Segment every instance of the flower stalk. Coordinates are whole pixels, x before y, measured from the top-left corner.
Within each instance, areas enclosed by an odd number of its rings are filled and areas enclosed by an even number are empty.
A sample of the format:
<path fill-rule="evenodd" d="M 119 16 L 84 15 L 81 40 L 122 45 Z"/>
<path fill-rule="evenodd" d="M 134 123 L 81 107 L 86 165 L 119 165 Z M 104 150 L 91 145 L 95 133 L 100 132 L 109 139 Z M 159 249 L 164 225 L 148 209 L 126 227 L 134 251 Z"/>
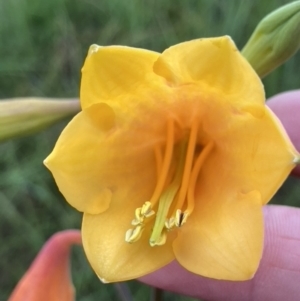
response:
<path fill-rule="evenodd" d="M 30 97 L 26 98 L 4 99 L 0 101 L 0 142 L 17 137 L 34 133 L 43 130 L 69 116 L 71 116 L 80 111 L 80 106 L 77 99 L 63 99 L 39 98 Z"/>

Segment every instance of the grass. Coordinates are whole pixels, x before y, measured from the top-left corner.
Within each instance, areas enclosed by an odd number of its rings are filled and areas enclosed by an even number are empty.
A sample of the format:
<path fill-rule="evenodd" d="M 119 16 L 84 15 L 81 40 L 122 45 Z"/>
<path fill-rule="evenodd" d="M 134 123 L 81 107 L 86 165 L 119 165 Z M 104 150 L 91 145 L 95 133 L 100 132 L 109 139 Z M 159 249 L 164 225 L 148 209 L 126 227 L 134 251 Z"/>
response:
<path fill-rule="evenodd" d="M 218 36 L 226 34 L 232 36 L 239 48 L 244 45 L 259 20 L 268 13 L 281 5 L 291 1 L 269 0 L 160 0 L 112 0 L 108 1 L 88 0 L 53 0 L 49 1 L 29 0 L 0 1 L 0 98 L 23 96 L 78 97 L 81 67 L 89 45 L 96 43 L 101 45 L 120 44 L 145 48 L 160 51 L 174 44 L 187 40 L 201 37 Z M 5 142 L 0 145 L 0 232 L 1 236 L 0 253 L 0 300 L 5 300 L 40 248 L 47 238 L 57 231 L 69 228 L 80 228 L 81 215 L 70 207 L 59 193 L 51 176 L 41 163 L 52 149 L 57 138 L 67 120 L 39 134 Z M 118 299 L 113 285 L 101 285 L 87 263 L 81 248 L 75 247 L 72 265 L 74 283 L 77 290 L 77 300 L 84 301 Z M 267 96 L 291 89 L 299 88 L 299 71 L 300 59 L 299 54 L 264 80 Z M 274 198 L 273 202 L 296 206 L 300 206 L 299 197 L 300 189 L 295 179 L 290 179 Z M 149 300 L 150 288 L 133 281 L 129 285 L 134 295 L 134 300 Z M 167 293 L 164 300 L 193 300 Z"/>

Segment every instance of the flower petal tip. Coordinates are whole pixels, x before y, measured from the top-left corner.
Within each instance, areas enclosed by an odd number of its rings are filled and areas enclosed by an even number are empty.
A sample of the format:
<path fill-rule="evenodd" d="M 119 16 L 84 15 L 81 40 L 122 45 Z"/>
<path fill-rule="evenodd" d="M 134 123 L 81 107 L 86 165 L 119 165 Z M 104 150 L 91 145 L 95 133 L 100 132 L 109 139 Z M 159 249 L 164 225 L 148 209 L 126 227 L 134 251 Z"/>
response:
<path fill-rule="evenodd" d="M 222 51 L 226 50 L 235 52 L 238 51 L 238 50 L 235 43 L 231 37 L 227 35 L 219 37 L 210 39 L 211 43 Z M 205 41 L 207 39 L 203 39 L 205 43 Z"/>
<path fill-rule="evenodd" d="M 221 40 L 220 41 L 229 45 L 235 50 L 237 50 L 236 44 L 235 43 L 232 38 L 228 35 L 226 35 L 217 40 Z"/>
<path fill-rule="evenodd" d="M 48 169 L 49 156 L 44 160 L 43 159 L 43 163 Z"/>
<path fill-rule="evenodd" d="M 97 273 L 97 276 L 102 283 L 105 284 L 110 283 L 112 282 L 105 279 L 106 278 L 100 277 Z"/>
<path fill-rule="evenodd" d="M 92 44 L 89 49 L 88 51 L 88 55 L 91 55 L 98 52 L 100 48 L 101 48 L 103 47 L 96 44 Z"/>
<path fill-rule="evenodd" d="M 295 157 L 293 161 L 294 164 L 299 165 L 300 163 L 300 155 L 296 157 Z"/>

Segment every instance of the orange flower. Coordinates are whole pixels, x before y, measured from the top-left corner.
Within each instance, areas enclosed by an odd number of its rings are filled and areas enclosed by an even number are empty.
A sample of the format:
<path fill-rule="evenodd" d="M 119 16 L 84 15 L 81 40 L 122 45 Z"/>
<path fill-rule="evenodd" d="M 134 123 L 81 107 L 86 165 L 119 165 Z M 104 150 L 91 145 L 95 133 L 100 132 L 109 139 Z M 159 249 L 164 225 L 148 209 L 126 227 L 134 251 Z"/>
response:
<path fill-rule="evenodd" d="M 49 239 L 40 252 L 26 273 L 19 282 L 10 297 L 8 301 L 71 301 L 75 300 L 73 287 L 70 275 L 69 266 L 69 252 L 72 244 L 81 244 L 81 239 L 80 232 L 76 230 L 67 230 L 55 234 Z"/>
<path fill-rule="evenodd" d="M 204 276 L 221 279 L 242 280 L 251 278 L 257 269 L 262 254 L 263 232 L 262 205 L 268 202 L 294 166 L 299 155 L 294 148 L 279 121 L 265 105 L 263 87 L 260 80 L 246 60 L 242 57 L 229 37 L 201 39 L 175 45 L 161 54 L 145 50 L 119 46 L 101 47 L 95 45 L 91 47 L 82 71 L 81 100 L 82 110 L 63 131 L 53 151 L 45 161 L 67 201 L 78 210 L 84 212 L 82 229 L 83 245 L 89 261 L 101 280 L 105 282 L 125 280 L 138 277 L 160 268 L 175 259 L 188 270 Z"/>

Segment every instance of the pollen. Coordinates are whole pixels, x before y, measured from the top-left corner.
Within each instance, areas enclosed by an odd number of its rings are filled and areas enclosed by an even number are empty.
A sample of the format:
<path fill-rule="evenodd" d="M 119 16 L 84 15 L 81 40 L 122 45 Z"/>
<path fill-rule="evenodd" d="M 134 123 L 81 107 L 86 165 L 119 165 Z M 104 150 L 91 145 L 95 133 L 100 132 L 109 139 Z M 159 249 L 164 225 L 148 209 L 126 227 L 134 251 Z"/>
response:
<path fill-rule="evenodd" d="M 189 129 L 182 129 L 173 119 L 169 119 L 167 125 L 165 145 L 163 147 L 156 145 L 154 149 L 154 154 L 156 162 L 157 176 L 157 182 L 151 198 L 140 207 L 135 210 L 135 217 L 131 223 L 135 228 L 127 230 L 125 237 L 125 241 L 131 243 L 135 242 L 139 240 L 145 227 L 149 227 L 152 231 L 149 240 L 150 246 L 160 246 L 166 243 L 168 232 L 184 226 L 193 211 L 195 203 L 195 186 L 202 166 L 213 147 L 213 141 L 203 143 L 199 137 L 199 122 L 195 120 L 191 125 Z M 175 133 L 181 133 L 177 137 Z"/>

